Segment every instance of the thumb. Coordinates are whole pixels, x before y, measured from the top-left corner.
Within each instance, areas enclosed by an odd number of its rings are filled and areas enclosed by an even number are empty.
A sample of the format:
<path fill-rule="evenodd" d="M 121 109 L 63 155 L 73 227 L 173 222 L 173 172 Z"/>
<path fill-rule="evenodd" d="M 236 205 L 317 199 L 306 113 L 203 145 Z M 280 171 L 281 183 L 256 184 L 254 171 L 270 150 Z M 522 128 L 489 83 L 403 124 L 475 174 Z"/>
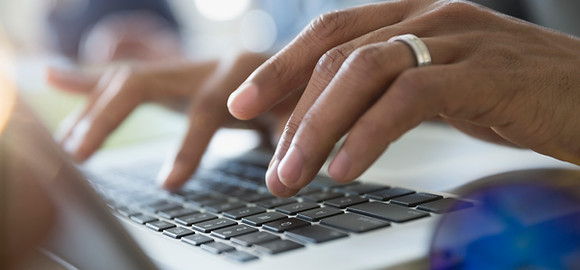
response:
<path fill-rule="evenodd" d="M 66 70 L 53 67 L 49 67 L 47 70 L 47 75 L 46 79 L 49 84 L 62 90 L 67 92 L 76 93 L 80 93 L 85 94 L 91 92 L 96 86 L 98 81 L 98 77 L 90 76 L 80 71 L 76 70 Z"/>

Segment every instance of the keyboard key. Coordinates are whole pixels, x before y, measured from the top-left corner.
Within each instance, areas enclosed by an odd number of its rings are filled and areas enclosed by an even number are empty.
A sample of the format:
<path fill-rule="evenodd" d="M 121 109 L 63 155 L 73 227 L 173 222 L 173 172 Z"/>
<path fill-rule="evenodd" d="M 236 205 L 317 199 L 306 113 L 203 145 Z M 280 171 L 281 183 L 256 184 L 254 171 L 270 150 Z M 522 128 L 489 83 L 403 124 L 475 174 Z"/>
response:
<path fill-rule="evenodd" d="M 219 242 L 211 242 L 209 243 L 203 244 L 202 243 L 201 248 L 211 253 L 216 254 L 220 254 L 224 252 L 234 251 L 235 247 Z"/>
<path fill-rule="evenodd" d="M 235 209 L 245 207 L 246 205 L 245 203 L 239 202 L 228 202 L 224 203 L 221 203 L 209 205 L 205 206 L 207 210 L 215 213 L 221 213 L 221 212 Z"/>
<path fill-rule="evenodd" d="M 243 222 L 250 225 L 256 226 L 260 226 L 265 223 L 286 218 L 287 218 L 287 216 L 276 212 L 265 212 L 267 213 L 263 213 L 247 217 L 242 218 L 242 222 Z"/>
<path fill-rule="evenodd" d="M 304 246 L 295 242 L 288 240 L 276 240 L 272 241 L 258 244 L 256 244 L 256 250 L 261 253 L 271 254 L 271 255 L 289 251 L 292 250 L 304 247 Z"/>
<path fill-rule="evenodd" d="M 323 189 L 319 187 L 311 186 L 307 186 L 303 188 L 295 195 L 298 196 L 303 196 L 309 194 L 323 191 Z"/>
<path fill-rule="evenodd" d="M 321 207 L 323 208 L 315 209 L 311 210 L 299 213 L 298 213 L 297 217 L 306 220 L 313 222 L 328 217 L 345 213 L 342 210 L 330 207 Z"/>
<path fill-rule="evenodd" d="M 348 236 L 348 234 L 317 225 L 311 225 L 313 226 L 308 226 L 300 228 L 285 232 L 288 237 L 293 238 L 300 241 L 312 243 L 320 243 Z"/>
<path fill-rule="evenodd" d="M 276 211 L 281 212 L 288 215 L 294 215 L 300 212 L 316 208 L 320 207 L 319 206 L 319 205 L 315 203 L 305 202 L 297 202 L 299 203 L 295 203 L 278 207 L 277 209 L 276 207 Z"/>
<path fill-rule="evenodd" d="M 157 231 L 163 231 L 163 230 L 175 227 L 175 225 L 171 223 L 164 221 L 152 221 L 154 222 L 150 222 L 146 223 L 146 226 L 151 229 Z"/>
<path fill-rule="evenodd" d="M 179 239 L 185 236 L 190 235 L 195 233 L 191 230 L 181 227 L 174 227 L 176 228 L 172 228 L 164 230 L 163 233 L 164 235 L 177 239 Z"/>
<path fill-rule="evenodd" d="M 384 189 L 388 189 L 389 187 L 390 186 L 375 184 L 370 184 L 362 183 L 358 185 L 351 185 L 342 187 L 337 189 L 337 191 L 353 195 L 361 195 L 372 192 Z"/>
<path fill-rule="evenodd" d="M 250 227 L 246 225 L 241 224 L 239 225 L 233 226 L 222 229 L 216 230 L 210 234 L 219 238 L 227 240 L 233 237 L 239 236 L 245 234 L 251 233 L 257 231 L 257 229 Z"/>
<path fill-rule="evenodd" d="M 218 218 L 215 215 L 207 213 L 197 213 L 195 214 L 189 215 L 181 217 L 175 218 L 175 221 L 181 225 L 190 226 L 195 223 L 202 222 Z"/>
<path fill-rule="evenodd" d="M 281 238 L 273 234 L 266 232 L 258 231 L 260 232 L 256 232 L 240 236 L 233 237 L 232 236 L 231 241 L 237 244 L 248 247 L 253 245 L 255 244 L 262 243 L 274 240 L 280 239 Z"/>
<path fill-rule="evenodd" d="M 420 204 L 426 203 L 432 201 L 438 200 L 443 198 L 442 196 L 433 194 L 420 192 L 421 193 L 417 193 L 404 196 L 396 198 L 391 200 L 391 203 L 397 204 L 409 207 L 414 207 Z"/>
<path fill-rule="evenodd" d="M 428 213 L 395 205 L 377 202 L 366 203 L 357 205 L 347 208 L 347 211 L 351 211 L 357 213 L 369 216 L 391 221 L 396 222 L 404 222 L 428 216 L 430 215 Z"/>
<path fill-rule="evenodd" d="M 474 203 L 466 201 L 452 198 L 444 198 L 444 199 L 431 202 L 419 205 L 417 208 L 418 209 L 435 213 L 440 214 L 447 212 L 455 211 L 471 207 L 473 207 Z"/>
<path fill-rule="evenodd" d="M 140 214 L 142 215 L 131 216 L 130 219 L 138 223 L 143 224 L 150 222 L 152 222 L 158 220 L 157 218 L 151 216 Z"/>
<path fill-rule="evenodd" d="M 238 198 L 241 200 L 248 202 L 255 202 L 270 199 L 272 199 L 276 197 L 271 194 L 267 193 L 254 193 L 252 194 L 244 195 Z"/>
<path fill-rule="evenodd" d="M 250 253 L 243 251 L 235 250 L 237 251 L 233 251 L 224 253 L 224 255 L 229 259 L 238 262 L 245 262 L 253 260 L 258 259 L 258 257 Z"/>
<path fill-rule="evenodd" d="M 346 207 L 369 201 L 367 200 L 369 199 L 358 196 L 349 196 L 347 197 L 343 197 L 330 200 L 324 202 L 324 205 L 330 206 L 338 208 L 346 208 Z"/>
<path fill-rule="evenodd" d="M 193 229 L 194 229 L 201 232 L 207 233 L 212 231 L 215 230 L 227 227 L 238 224 L 236 222 L 229 219 L 221 218 L 217 219 L 216 219 L 203 222 L 199 223 L 193 224 Z"/>
<path fill-rule="evenodd" d="M 280 206 L 289 204 L 297 202 L 297 200 L 293 198 L 272 198 L 274 199 L 270 199 L 256 202 L 257 205 L 268 209 L 273 209 Z"/>
<path fill-rule="evenodd" d="M 267 209 L 259 207 L 252 206 L 248 207 L 245 207 L 237 209 L 226 211 L 223 212 L 223 215 L 230 218 L 235 219 L 241 219 L 241 218 L 257 214 L 266 212 L 266 210 Z"/>
<path fill-rule="evenodd" d="M 321 175 L 319 175 L 311 182 L 310 186 L 316 186 L 325 188 L 344 187 L 342 186 L 355 185 L 360 184 L 360 182 L 353 182 L 346 184 L 339 183 L 329 177 Z"/>
<path fill-rule="evenodd" d="M 116 209 L 119 214 L 125 217 L 129 217 L 141 214 L 140 212 L 133 210 L 127 207 L 121 207 Z"/>
<path fill-rule="evenodd" d="M 158 215 L 164 218 L 169 219 L 173 219 L 177 217 L 180 217 L 192 214 L 194 214 L 200 212 L 192 209 L 184 208 L 178 208 L 171 210 L 158 212 Z"/>
<path fill-rule="evenodd" d="M 287 219 L 283 219 L 263 224 L 264 229 L 276 232 L 282 232 L 305 226 L 310 225 L 310 223 L 299 219 L 293 218 L 285 218 Z"/>
<path fill-rule="evenodd" d="M 369 217 L 351 213 L 344 214 L 327 218 L 321 220 L 321 224 L 332 227 L 351 232 L 360 233 L 369 231 L 380 228 L 386 227 L 390 225 L 390 223 L 385 221 Z"/>
<path fill-rule="evenodd" d="M 371 199 L 378 200 L 386 201 L 391 199 L 394 198 L 406 195 L 415 193 L 415 191 L 407 189 L 401 188 L 392 188 L 390 189 L 386 189 L 369 193 L 365 195 L 367 197 Z"/>
<path fill-rule="evenodd" d="M 193 245 L 198 246 L 202 244 L 209 243 L 214 241 L 215 240 L 211 238 L 200 234 L 192 234 L 194 235 L 189 235 L 181 238 L 182 241 L 189 244 Z"/>
<path fill-rule="evenodd" d="M 147 211 L 155 213 L 161 211 L 165 211 L 175 209 L 180 207 L 182 206 L 176 203 L 170 202 L 163 201 L 165 202 L 160 202 L 143 206 L 142 208 Z"/>
<path fill-rule="evenodd" d="M 309 194 L 305 196 L 301 197 L 305 200 L 316 202 L 320 202 L 340 197 L 346 196 L 342 193 L 333 191 L 329 191 L 327 192 L 321 192 Z"/>

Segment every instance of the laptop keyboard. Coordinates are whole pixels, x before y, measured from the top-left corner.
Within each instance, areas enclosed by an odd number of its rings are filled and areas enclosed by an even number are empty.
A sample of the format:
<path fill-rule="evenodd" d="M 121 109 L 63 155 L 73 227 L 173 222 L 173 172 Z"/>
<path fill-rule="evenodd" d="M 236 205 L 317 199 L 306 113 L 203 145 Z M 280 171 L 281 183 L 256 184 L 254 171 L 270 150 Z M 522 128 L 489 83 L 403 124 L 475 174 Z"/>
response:
<path fill-rule="evenodd" d="M 108 206 L 119 216 L 151 229 L 152 233 L 157 233 L 240 263 L 258 260 L 262 256 L 270 256 L 299 249 L 305 246 L 331 241 L 338 241 L 377 229 L 388 229 L 392 223 L 405 223 L 443 213 L 474 206 L 469 202 L 428 193 L 384 185 L 355 182 L 342 186 L 326 177 L 320 176 L 295 196 L 290 198 L 276 198 L 268 192 L 263 179 L 267 167 L 238 160 L 233 160 L 211 169 L 201 169 L 180 192 L 174 193 L 160 190 L 148 175 L 153 175 L 158 167 L 152 166 L 134 173 L 115 171 L 99 177 L 89 177 L 90 182 L 106 201 Z"/>

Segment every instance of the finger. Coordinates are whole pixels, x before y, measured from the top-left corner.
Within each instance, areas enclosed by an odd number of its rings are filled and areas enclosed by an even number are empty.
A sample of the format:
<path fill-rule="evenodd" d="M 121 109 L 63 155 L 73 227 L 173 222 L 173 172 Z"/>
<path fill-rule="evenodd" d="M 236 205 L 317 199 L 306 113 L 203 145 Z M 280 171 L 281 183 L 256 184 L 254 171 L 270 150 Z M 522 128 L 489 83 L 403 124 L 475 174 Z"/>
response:
<path fill-rule="evenodd" d="M 107 89 L 113 80 L 125 81 L 127 75 L 128 69 L 120 68 L 111 68 L 104 72 L 100 77 L 92 86 L 86 83 L 86 87 L 94 87 L 81 90 L 74 90 L 74 91 L 88 95 L 88 101 L 83 110 L 78 113 L 74 113 L 67 117 L 61 124 L 59 134 L 63 134 L 58 139 L 63 146 L 66 141 L 68 141 L 75 129 L 92 109 L 100 98 L 101 94 Z"/>
<path fill-rule="evenodd" d="M 87 113 L 79 120 L 63 143 L 63 147 L 76 161 L 84 161 L 99 148 L 111 132 L 117 128 L 120 124 L 143 100 L 142 84 L 144 81 L 138 78 L 133 77 L 127 72 L 122 72 L 117 74 L 111 82 L 89 107 Z"/>
<path fill-rule="evenodd" d="M 64 91 L 75 93 L 81 93 L 85 94 L 91 92 L 95 87 L 97 85 L 98 79 L 96 76 L 90 76 L 83 72 L 75 70 L 65 70 L 52 67 L 47 68 L 47 76 L 46 78 L 48 83 Z"/>
<path fill-rule="evenodd" d="M 490 106 L 486 102 L 481 102 L 485 97 L 489 98 L 489 85 L 485 81 L 477 80 L 478 74 L 463 72 L 467 67 L 461 62 L 460 64 L 422 67 L 409 69 L 402 73 L 390 87 L 386 93 L 358 120 L 351 130 L 344 143 L 331 163 L 328 171 L 332 178 L 338 181 L 343 182 L 352 180 L 359 176 L 382 154 L 389 144 L 422 122 L 438 115 L 463 115 L 468 118 L 489 110 Z"/>
<path fill-rule="evenodd" d="M 406 3 L 399 2 L 368 5 L 326 14 L 313 21 L 300 35 L 285 48 L 257 69 L 230 97 L 228 101 L 228 106 L 231 114 L 237 118 L 244 120 L 253 118 L 269 109 L 286 97 L 293 91 L 302 87 L 306 84 L 319 58 L 330 49 L 374 30 L 400 22 L 405 15 Z"/>
<path fill-rule="evenodd" d="M 394 78 L 406 69 L 415 66 L 415 58 L 408 46 L 400 42 L 383 42 L 361 47 L 346 60 L 333 80 L 318 98 L 309 99 L 308 89 L 304 94 L 287 126 L 280 148 L 289 147 L 288 153 L 283 157 L 278 170 L 278 175 L 283 184 L 294 189 L 298 189 L 306 185 L 317 173 L 336 143 L 351 127 L 360 116 L 382 95 Z M 438 56 L 434 63 L 446 63 L 455 55 L 449 50 L 439 50 L 443 46 L 437 41 L 426 37 L 424 41 Z"/>
<path fill-rule="evenodd" d="M 445 118 L 446 123 L 447 122 L 455 128 L 468 135 L 481 140 L 493 143 L 498 144 L 514 147 L 519 147 L 499 135 L 489 127 L 476 124 L 468 121 Z"/>
<path fill-rule="evenodd" d="M 228 116 L 224 103 L 225 97 L 222 99 L 212 99 L 200 97 L 194 102 L 189 114 L 190 120 L 188 131 L 176 156 L 171 169 L 167 175 L 162 175 L 166 172 L 160 172 L 159 178 L 163 183 L 163 188 L 170 190 L 178 190 L 191 177 L 197 168 L 207 147 L 216 131 L 227 121 Z"/>

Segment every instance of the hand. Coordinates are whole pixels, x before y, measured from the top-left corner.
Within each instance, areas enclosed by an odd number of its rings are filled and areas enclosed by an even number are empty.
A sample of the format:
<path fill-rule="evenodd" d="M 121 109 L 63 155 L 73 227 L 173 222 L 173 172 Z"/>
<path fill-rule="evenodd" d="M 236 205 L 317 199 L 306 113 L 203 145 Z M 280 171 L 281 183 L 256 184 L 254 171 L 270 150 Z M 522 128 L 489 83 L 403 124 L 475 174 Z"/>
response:
<path fill-rule="evenodd" d="M 186 182 L 196 169 L 207 146 L 216 130 L 223 126 L 232 125 L 235 120 L 228 112 L 226 102 L 228 96 L 250 73 L 265 60 L 265 56 L 254 54 L 243 54 L 235 59 L 220 62 L 216 61 L 193 64 L 177 64 L 160 67 L 149 67 L 137 69 L 125 67 L 111 69 L 98 78 L 88 77 L 77 72 L 69 72 L 49 70 L 48 81 L 64 90 L 87 94 L 89 98 L 88 104 L 81 116 L 63 137 L 62 142 L 64 148 L 78 161 L 84 161 L 96 151 L 112 131 L 141 103 L 151 101 L 165 104 L 173 108 L 182 108 L 188 106 L 189 128 L 181 147 L 176 156 L 172 167 L 163 178 L 165 188 L 172 190 L 177 189 Z M 292 109 L 281 106 L 272 112 L 270 119 L 287 119 Z M 258 119 L 258 121 L 246 122 L 244 126 L 255 127 L 264 127 L 266 119 Z M 279 125 L 280 130 L 284 125 Z"/>
<path fill-rule="evenodd" d="M 280 196 L 290 196 L 309 183 L 318 172 L 338 140 L 346 134 L 346 139 L 329 166 L 329 176 L 340 182 L 352 181 L 368 168 L 386 149 L 388 145 L 425 120 L 440 116 L 465 133 L 489 141 L 510 143 L 580 165 L 580 127 L 575 121 L 580 118 L 580 40 L 509 17 L 470 3 L 458 1 L 428 1 L 410 0 L 374 4 L 326 14 L 315 20 L 290 44 L 256 70 L 230 97 L 228 104 L 230 112 L 239 119 L 250 119 L 261 114 L 290 94 L 305 88 L 280 140 L 267 175 L 267 184 L 273 193 Z M 424 41 L 431 53 L 433 65 L 417 68 L 414 55 L 408 46 L 401 42 L 386 42 L 390 37 L 408 33 L 415 34 Z"/>

